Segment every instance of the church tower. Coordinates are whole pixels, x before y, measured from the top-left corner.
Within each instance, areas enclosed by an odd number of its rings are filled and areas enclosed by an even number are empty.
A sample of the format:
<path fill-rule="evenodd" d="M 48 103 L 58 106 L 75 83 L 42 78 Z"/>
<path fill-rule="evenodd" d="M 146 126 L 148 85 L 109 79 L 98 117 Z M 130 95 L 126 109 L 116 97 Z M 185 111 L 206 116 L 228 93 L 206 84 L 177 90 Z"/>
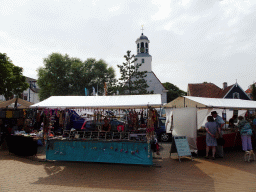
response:
<path fill-rule="evenodd" d="M 152 67 L 151 65 L 152 61 L 152 57 L 149 53 L 149 44 L 150 42 L 146 36 L 142 33 L 140 37 L 136 40 L 137 51 L 137 55 L 134 57 L 137 58 L 136 64 L 143 64 L 139 67 L 139 71 L 145 71 L 150 72 L 152 71 Z"/>
<path fill-rule="evenodd" d="M 148 37 L 143 34 L 143 29 L 142 27 L 142 32 L 140 37 L 135 41 L 136 43 L 137 56 L 136 54 L 135 58 L 137 58 L 137 61 L 134 63 L 137 64 L 142 64 L 139 68 L 138 70 L 141 71 L 147 71 L 145 79 L 149 87 L 148 86 L 147 91 L 148 93 L 161 94 L 162 103 L 167 103 L 167 94 L 168 90 L 166 90 L 160 81 L 156 76 L 152 70 L 152 57 L 149 53 L 149 45 L 150 41 L 149 41 Z"/>

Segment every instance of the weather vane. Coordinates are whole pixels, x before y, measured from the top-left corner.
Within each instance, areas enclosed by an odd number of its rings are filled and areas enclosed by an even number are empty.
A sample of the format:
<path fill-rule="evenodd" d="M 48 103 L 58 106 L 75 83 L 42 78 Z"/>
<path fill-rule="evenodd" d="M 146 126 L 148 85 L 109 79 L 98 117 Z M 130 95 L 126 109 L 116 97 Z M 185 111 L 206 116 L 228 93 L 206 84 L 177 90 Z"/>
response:
<path fill-rule="evenodd" d="M 142 29 L 141 28 L 143 34 L 143 29 L 144 31 L 143 26 L 145 25 L 141 25 Z"/>

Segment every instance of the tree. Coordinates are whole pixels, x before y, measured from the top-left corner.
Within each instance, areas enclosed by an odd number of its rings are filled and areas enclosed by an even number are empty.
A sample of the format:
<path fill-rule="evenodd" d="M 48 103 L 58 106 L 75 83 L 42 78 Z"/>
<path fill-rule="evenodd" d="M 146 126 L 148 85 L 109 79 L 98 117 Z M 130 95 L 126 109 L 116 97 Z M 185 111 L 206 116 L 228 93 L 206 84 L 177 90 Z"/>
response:
<path fill-rule="evenodd" d="M 252 85 L 252 93 L 251 91 L 252 98 L 255 102 L 256 100 L 256 87 L 254 82 Z"/>
<path fill-rule="evenodd" d="M 88 84 L 89 90 L 90 92 L 94 91 L 92 90 L 93 86 L 96 90 L 97 88 L 98 93 L 102 95 L 104 94 L 104 85 L 105 83 L 110 87 L 115 80 L 115 72 L 113 68 L 112 67 L 108 67 L 107 63 L 103 60 L 96 61 L 95 59 L 91 58 L 90 58 L 85 61 L 85 64 L 87 72 L 86 71 L 87 77 L 85 77 L 91 81 Z"/>
<path fill-rule="evenodd" d="M 44 59 L 44 63 L 45 67 L 43 68 L 44 67 L 39 68 L 38 73 L 39 78 L 38 79 L 38 84 L 40 88 L 39 94 L 40 100 L 46 99 L 50 96 L 55 95 L 64 96 L 62 95 L 67 95 L 70 93 L 69 86 L 69 75 L 71 68 L 71 57 L 70 59 L 68 55 L 62 55 L 58 53 L 53 53 Z"/>
<path fill-rule="evenodd" d="M 50 96 L 63 95 L 85 95 L 85 88 L 89 89 L 89 93 L 92 93 L 93 87 L 98 88 L 99 94 L 102 94 L 104 89 L 104 82 L 112 81 L 115 76 L 113 68 L 108 66 L 105 61 L 101 60 L 97 61 L 91 58 L 86 60 L 84 62 L 77 58 L 72 58 L 67 55 L 62 55 L 58 53 L 53 53 L 44 59 L 44 67 L 39 68 L 38 73 L 39 78 L 38 81 L 38 85 L 40 86 L 40 90 L 39 94 L 40 100 L 46 99 Z"/>
<path fill-rule="evenodd" d="M 15 95 L 19 97 L 21 97 L 22 92 L 28 88 L 29 86 L 27 82 L 26 84 L 26 80 L 25 76 L 22 75 L 22 68 L 14 65 L 10 59 L 9 59 L 5 53 L 4 54 L 0 53 L 0 93 L 2 96 L 3 94 L 6 100 L 7 100 Z"/>
<path fill-rule="evenodd" d="M 135 63 L 137 60 L 134 55 L 131 55 L 131 51 L 127 50 L 127 55 L 124 55 L 126 62 L 123 62 L 123 65 L 117 65 L 120 70 L 121 76 L 119 79 L 118 86 L 117 86 L 120 92 L 120 94 L 126 94 L 124 93 L 133 94 L 146 94 L 147 92 L 147 88 L 148 86 L 146 80 L 144 79 L 147 75 L 145 74 L 148 72 L 144 71 L 138 71 L 139 67 L 143 64 L 139 64 L 135 65 Z"/>
<path fill-rule="evenodd" d="M 164 85 L 163 86 L 168 90 L 167 95 L 167 103 L 168 103 L 173 100 L 177 98 L 177 97 L 184 96 L 187 94 L 187 93 L 181 90 L 176 86 L 171 83 L 167 82 L 162 84 Z"/>

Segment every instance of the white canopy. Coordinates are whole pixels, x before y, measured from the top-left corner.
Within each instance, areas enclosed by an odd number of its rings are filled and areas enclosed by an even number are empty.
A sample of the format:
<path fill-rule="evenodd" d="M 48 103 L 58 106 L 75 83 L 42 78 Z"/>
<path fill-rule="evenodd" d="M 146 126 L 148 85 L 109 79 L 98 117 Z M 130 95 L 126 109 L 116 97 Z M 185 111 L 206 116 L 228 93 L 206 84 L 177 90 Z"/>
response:
<path fill-rule="evenodd" d="M 211 98 L 198 97 L 188 96 L 183 96 L 185 97 L 180 97 L 165 105 L 166 108 L 171 107 L 178 107 L 176 108 L 185 107 L 205 107 L 209 108 L 236 109 L 256 109 L 256 101 L 249 100 L 235 99 L 231 99 Z"/>
<path fill-rule="evenodd" d="M 211 111 L 216 111 L 221 117 L 223 112 L 226 116 L 226 121 L 228 121 L 233 115 L 234 110 L 239 110 L 237 115 L 244 115 L 248 109 L 256 109 L 256 101 L 249 100 L 233 99 L 224 99 L 210 98 L 188 96 L 180 97 L 165 105 L 166 115 L 166 129 L 168 133 L 172 127 L 172 134 L 175 136 L 187 136 L 187 137 L 191 150 L 197 150 L 197 146 L 196 142 L 197 136 L 197 129 L 198 129 L 205 124 L 207 116 L 211 115 Z"/>
<path fill-rule="evenodd" d="M 147 95 L 130 95 L 108 96 L 52 96 L 47 99 L 44 100 L 29 107 L 34 108 L 87 108 L 101 108 L 114 109 L 118 109 L 123 108 L 121 109 L 136 108 L 146 108 L 149 106 L 156 108 L 160 108 L 162 104 L 161 101 L 161 95 L 159 94 L 151 94 Z"/>

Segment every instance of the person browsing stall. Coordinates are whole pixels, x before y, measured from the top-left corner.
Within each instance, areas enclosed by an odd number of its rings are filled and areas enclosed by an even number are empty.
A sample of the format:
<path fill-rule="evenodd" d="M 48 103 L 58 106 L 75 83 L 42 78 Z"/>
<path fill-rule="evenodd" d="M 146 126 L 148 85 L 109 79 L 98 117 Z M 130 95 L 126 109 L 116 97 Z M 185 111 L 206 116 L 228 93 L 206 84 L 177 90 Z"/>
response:
<path fill-rule="evenodd" d="M 248 152 L 246 151 L 251 151 L 252 149 L 252 144 L 251 140 L 252 130 L 251 126 L 249 122 L 245 120 L 243 116 L 239 116 L 238 118 L 239 120 L 237 132 L 239 130 L 241 137 L 242 143 L 242 147 L 243 151 Z"/>
<path fill-rule="evenodd" d="M 237 115 L 233 115 L 233 116 L 229 121 L 229 126 L 230 128 L 234 128 L 235 127 L 235 123 L 234 125 L 236 118 L 237 120 Z"/>
<path fill-rule="evenodd" d="M 212 157 L 213 161 L 215 159 L 215 155 L 217 143 L 216 136 L 217 132 L 221 131 L 218 129 L 218 125 L 214 120 L 212 116 L 208 116 L 207 119 L 208 122 L 205 124 L 206 132 L 206 154 L 205 158 L 209 159 L 209 149 L 211 146 L 212 150 Z"/>
<path fill-rule="evenodd" d="M 255 113 L 252 123 L 254 132 L 256 132 L 256 115 Z"/>
<path fill-rule="evenodd" d="M 104 125 L 103 123 L 101 131 L 104 132 L 110 132 L 111 128 L 111 125 L 110 125 L 108 120 L 105 116 L 104 121 Z"/>
<path fill-rule="evenodd" d="M 215 122 L 216 122 L 219 128 L 220 132 L 219 133 L 221 139 L 222 137 L 222 131 L 221 133 L 222 127 L 223 127 L 225 123 L 223 119 L 221 119 L 223 118 L 219 116 L 216 111 L 212 111 L 211 114 L 214 119 L 215 117 Z M 221 145 L 217 145 L 217 155 L 222 158 L 224 157 L 224 153 L 223 146 Z"/>
<path fill-rule="evenodd" d="M 217 123 L 221 130 L 222 130 L 222 126 L 223 127 L 225 123 L 221 116 L 220 117 L 216 111 L 212 111 L 211 114 L 214 118 L 216 123 Z"/>

